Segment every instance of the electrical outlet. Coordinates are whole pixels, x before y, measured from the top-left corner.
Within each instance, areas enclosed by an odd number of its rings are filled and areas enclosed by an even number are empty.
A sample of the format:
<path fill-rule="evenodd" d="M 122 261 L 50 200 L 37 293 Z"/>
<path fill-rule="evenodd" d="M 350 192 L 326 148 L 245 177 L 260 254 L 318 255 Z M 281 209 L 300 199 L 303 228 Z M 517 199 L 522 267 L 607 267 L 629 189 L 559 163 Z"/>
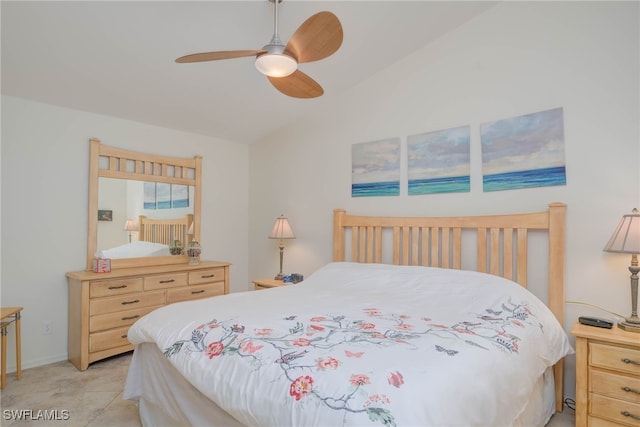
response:
<path fill-rule="evenodd" d="M 42 334 L 44 335 L 48 335 L 52 333 L 52 322 L 50 321 L 45 321 L 43 324 Z"/>

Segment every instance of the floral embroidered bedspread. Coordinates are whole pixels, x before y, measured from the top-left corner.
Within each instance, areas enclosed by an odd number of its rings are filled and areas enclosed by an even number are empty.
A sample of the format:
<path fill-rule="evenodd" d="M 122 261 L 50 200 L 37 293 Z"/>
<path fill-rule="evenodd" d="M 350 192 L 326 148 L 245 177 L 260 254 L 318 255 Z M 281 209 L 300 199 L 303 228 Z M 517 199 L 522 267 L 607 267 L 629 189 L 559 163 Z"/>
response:
<path fill-rule="evenodd" d="M 486 274 L 421 267 L 403 267 L 332 262 L 300 284 L 265 291 L 241 293 L 168 306 L 149 314 L 132 326 L 128 338 L 135 344 L 154 341 L 165 356 L 191 384 L 245 425 L 275 426 L 402 425 L 511 425 L 525 405 L 538 377 L 559 359 L 572 351 L 566 335 L 549 310 L 536 297 L 513 282 Z"/>

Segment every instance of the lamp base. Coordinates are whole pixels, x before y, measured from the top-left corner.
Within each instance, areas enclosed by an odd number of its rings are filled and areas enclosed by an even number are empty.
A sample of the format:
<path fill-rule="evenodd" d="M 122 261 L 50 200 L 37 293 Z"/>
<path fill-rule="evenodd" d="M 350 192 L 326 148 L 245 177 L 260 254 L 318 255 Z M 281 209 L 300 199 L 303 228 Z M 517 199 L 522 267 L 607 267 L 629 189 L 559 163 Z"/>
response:
<path fill-rule="evenodd" d="M 276 280 L 283 280 L 283 274 L 280 273 L 278 274 L 273 278 Z"/>
<path fill-rule="evenodd" d="M 618 327 L 626 331 L 640 333 L 640 319 L 637 317 L 633 318 L 632 316 L 632 318 L 628 318 L 624 321 L 618 323 Z"/>

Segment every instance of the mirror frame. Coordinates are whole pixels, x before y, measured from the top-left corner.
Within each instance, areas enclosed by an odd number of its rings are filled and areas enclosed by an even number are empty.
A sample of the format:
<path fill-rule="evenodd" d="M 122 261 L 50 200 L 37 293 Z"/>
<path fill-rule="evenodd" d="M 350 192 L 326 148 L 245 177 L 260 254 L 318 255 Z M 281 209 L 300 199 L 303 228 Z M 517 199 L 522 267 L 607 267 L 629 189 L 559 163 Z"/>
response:
<path fill-rule="evenodd" d="M 103 177 L 194 186 L 193 216 L 194 230 L 193 239 L 200 241 L 201 192 L 202 168 L 202 157 L 197 155 L 192 158 L 186 158 L 163 156 L 127 150 L 101 144 L 100 140 L 93 137 L 90 141 L 89 178 L 89 196 L 86 269 L 93 270 L 94 256 L 97 250 L 99 178 Z M 111 269 L 171 264 L 187 263 L 189 258 L 185 255 L 111 259 Z M 108 158 L 108 168 L 100 168 L 100 158 Z"/>

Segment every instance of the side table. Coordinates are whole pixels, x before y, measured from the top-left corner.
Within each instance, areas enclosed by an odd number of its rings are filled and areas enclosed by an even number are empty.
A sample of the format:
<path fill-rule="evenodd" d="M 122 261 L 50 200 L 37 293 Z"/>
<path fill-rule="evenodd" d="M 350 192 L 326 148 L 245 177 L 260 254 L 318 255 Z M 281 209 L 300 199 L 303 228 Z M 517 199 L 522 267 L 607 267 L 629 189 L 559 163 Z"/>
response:
<path fill-rule="evenodd" d="M 282 280 L 278 280 L 271 278 L 264 278 L 266 279 L 261 279 L 253 280 L 252 282 L 254 285 L 254 290 L 261 290 L 270 288 L 279 287 L 285 285 L 283 281 Z"/>
<path fill-rule="evenodd" d="M 1 381 L 0 388 L 5 390 L 6 384 L 6 341 L 7 329 L 10 324 L 15 322 L 16 328 L 16 356 L 17 376 L 17 380 L 21 380 L 21 341 L 20 322 L 22 307 L 2 307 L 0 310 L 0 321 L 1 343 Z"/>

